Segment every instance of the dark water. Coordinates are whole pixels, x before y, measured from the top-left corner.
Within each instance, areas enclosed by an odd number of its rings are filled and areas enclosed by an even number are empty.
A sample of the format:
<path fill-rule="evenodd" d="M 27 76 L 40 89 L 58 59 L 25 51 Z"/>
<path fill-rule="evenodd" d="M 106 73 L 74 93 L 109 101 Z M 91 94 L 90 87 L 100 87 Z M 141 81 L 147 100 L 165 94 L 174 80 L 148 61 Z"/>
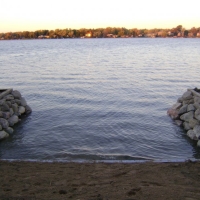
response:
<path fill-rule="evenodd" d="M 144 159 L 163 160 L 172 160 L 200 158 L 200 151 L 194 142 L 187 138 L 184 131 L 175 125 L 173 121 L 166 114 L 167 109 L 189 88 L 199 87 L 200 49 L 200 39 L 195 39 L 65 39 L 61 40 L 46 40 L 0 41 L 0 88 L 13 88 L 19 90 L 33 109 L 33 113 L 14 127 L 14 134 L 7 139 L 0 142 L 0 159 L 28 159 L 69 161 L 70 160 L 140 160 Z"/>

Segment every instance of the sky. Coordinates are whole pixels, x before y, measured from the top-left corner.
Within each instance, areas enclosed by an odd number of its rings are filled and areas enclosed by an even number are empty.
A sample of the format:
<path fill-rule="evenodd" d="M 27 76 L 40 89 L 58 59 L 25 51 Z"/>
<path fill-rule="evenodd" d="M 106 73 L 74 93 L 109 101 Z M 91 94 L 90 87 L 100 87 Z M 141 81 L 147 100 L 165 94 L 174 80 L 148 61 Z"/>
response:
<path fill-rule="evenodd" d="M 116 0 L 102 0 L 98 1 L 90 0 L 36 0 L 32 1 L 18 0 L 0 0 L 0 32 L 31 31 L 46 29 L 50 30 L 70 28 L 74 29 L 87 28 L 98 28 L 115 27 L 136 28 L 141 29 L 145 28 L 149 29 L 154 28 L 172 28 L 181 25 L 187 29 L 194 27 L 200 27 L 200 10 L 199 12 L 200 0 L 194 0 L 187 1 L 179 0 L 169 0 L 165 1 L 157 0 L 126 0 L 122 1 Z"/>

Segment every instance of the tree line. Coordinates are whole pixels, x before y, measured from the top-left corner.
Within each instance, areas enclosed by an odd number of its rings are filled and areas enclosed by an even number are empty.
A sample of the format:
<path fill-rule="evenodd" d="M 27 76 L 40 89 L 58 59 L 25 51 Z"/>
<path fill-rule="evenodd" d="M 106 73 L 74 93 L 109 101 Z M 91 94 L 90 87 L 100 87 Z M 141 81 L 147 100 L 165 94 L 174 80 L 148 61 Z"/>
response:
<path fill-rule="evenodd" d="M 193 28 L 186 30 L 188 29 L 183 28 L 182 25 L 178 25 L 177 27 L 169 29 L 156 29 L 158 28 L 150 29 L 139 29 L 135 28 L 129 29 L 122 27 L 110 27 L 104 28 L 88 29 L 84 28 L 78 29 L 72 29 L 68 28 L 64 29 L 46 30 L 26 31 L 16 32 L 12 32 L 0 33 L 0 38 L 1 40 L 6 39 L 4 40 L 19 39 L 28 39 L 49 38 L 88 38 L 102 38 L 113 37 L 117 38 L 132 37 L 200 37 L 200 26 L 199 28 L 191 27 Z"/>

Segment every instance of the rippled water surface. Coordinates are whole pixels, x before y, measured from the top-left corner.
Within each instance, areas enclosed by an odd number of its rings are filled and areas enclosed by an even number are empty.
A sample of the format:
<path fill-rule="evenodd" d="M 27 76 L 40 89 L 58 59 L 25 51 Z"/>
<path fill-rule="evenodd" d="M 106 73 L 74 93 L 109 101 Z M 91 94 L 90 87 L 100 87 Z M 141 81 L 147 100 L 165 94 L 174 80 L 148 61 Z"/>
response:
<path fill-rule="evenodd" d="M 19 124 L 14 127 L 14 133 L 7 139 L 0 142 L 0 159 L 27 159 L 50 160 L 139 160 L 143 159 L 168 160 L 200 158 L 200 150 L 196 148 L 196 144 L 186 137 L 185 132 L 175 124 L 166 114 L 167 109 L 189 88 L 199 87 L 200 51 L 200 39 L 66 39 L 60 40 L 34 40 L 0 41 L 0 88 L 13 88 L 20 91 L 33 110 L 32 114 L 22 120 Z"/>

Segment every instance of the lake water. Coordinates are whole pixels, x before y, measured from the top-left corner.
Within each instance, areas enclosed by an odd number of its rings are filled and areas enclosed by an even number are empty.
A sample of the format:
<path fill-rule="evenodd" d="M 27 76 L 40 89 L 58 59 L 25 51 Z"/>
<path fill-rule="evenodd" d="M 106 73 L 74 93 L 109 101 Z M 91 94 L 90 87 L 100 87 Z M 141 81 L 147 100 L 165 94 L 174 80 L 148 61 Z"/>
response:
<path fill-rule="evenodd" d="M 0 142 L 0 159 L 45 160 L 66 161 L 119 160 L 123 161 L 158 160 L 200 159 L 200 151 L 194 142 L 187 138 L 185 131 L 181 128 L 175 125 L 166 112 L 188 88 L 200 87 L 200 39 L 150 39 L 131 38 L 127 39 L 81 39 L 35 40 L 0 41 L 0 88 L 13 88 L 20 91 L 34 112 L 14 127 L 14 133 L 7 139 Z"/>

